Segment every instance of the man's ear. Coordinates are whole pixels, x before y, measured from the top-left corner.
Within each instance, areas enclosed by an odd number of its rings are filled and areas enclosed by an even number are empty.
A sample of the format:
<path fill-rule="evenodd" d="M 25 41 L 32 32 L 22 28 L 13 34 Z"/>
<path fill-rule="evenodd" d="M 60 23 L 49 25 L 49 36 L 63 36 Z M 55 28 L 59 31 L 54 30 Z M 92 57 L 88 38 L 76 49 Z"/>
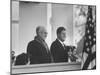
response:
<path fill-rule="evenodd" d="M 57 36 L 58 37 L 61 35 L 58 33 Z"/>

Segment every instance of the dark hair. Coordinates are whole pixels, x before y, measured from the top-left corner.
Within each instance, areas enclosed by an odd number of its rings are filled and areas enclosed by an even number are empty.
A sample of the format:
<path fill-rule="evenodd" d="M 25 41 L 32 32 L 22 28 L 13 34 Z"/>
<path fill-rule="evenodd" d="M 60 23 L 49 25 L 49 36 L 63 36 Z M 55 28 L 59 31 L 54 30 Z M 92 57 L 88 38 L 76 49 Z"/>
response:
<path fill-rule="evenodd" d="M 65 32 L 66 29 L 64 27 L 60 27 L 58 28 L 56 34 L 57 32 L 57 36 L 59 34 L 64 30 Z"/>

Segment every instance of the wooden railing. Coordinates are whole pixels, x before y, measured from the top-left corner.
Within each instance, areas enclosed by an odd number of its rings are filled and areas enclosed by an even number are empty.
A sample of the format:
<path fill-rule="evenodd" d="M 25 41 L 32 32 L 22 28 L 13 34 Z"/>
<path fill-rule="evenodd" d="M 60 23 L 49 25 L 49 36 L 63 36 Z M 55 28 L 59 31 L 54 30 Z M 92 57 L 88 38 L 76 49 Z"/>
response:
<path fill-rule="evenodd" d="M 39 64 L 31 65 L 27 65 L 21 66 L 23 65 L 19 66 L 12 66 L 12 70 L 11 68 L 12 72 L 11 70 L 12 74 L 18 74 L 22 73 L 20 74 L 25 73 L 36 73 L 45 72 L 49 72 L 62 71 L 76 70 L 81 70 L 81 63 L 79 62 L 74 62 L 70 63 L 57 63 L 43 64 Z"/>

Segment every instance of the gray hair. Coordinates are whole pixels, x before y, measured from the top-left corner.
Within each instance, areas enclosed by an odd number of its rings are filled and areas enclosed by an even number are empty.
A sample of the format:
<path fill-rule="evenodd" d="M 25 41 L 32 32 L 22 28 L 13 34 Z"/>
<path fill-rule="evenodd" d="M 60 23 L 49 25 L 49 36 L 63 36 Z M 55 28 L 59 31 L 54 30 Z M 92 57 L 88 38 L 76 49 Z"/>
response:
<path fill-rule="evenodd" d="M 36 34 L 38 35 L 40 29 L 45 27 L 43 26 L 38 26 L 36 29 Z"/>

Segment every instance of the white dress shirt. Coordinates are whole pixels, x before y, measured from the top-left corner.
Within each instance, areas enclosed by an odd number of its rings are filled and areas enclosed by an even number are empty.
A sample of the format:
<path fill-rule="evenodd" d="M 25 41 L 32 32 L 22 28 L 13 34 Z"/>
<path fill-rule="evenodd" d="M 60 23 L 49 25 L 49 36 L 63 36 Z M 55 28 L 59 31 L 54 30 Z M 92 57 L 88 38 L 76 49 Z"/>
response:
<path fill-rule="evenodd" d="M 62 45 L 65 49 L 64 44 L 61 40 L 59 40 L 58 38 L 58 40 Z"/>

